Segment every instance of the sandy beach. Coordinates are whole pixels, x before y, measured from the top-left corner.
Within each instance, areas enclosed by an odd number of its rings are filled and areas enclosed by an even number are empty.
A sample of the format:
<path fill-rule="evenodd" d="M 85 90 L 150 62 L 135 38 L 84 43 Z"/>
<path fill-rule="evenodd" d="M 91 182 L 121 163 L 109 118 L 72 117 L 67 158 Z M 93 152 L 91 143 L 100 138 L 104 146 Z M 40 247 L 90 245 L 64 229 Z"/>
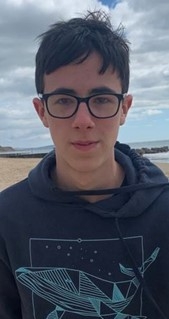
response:
<path fill-rule="evenodd" d="M 0 156 L 0 191 L 1 191 L 7 187 L 27 177 L 28 173 L 31 169 L 37 165 L 37 163 L 42 159 L 38 158 L 1 158 Z"/>
<path fill-rule="evenodd" d="M 0 189 L 1 191 L 11 185 L 27 177 L 28 173 L 41 159 L 39 158 L 0 158 Z M 156 163 L 164 172 L 169 178 L 169 163 Z"/>

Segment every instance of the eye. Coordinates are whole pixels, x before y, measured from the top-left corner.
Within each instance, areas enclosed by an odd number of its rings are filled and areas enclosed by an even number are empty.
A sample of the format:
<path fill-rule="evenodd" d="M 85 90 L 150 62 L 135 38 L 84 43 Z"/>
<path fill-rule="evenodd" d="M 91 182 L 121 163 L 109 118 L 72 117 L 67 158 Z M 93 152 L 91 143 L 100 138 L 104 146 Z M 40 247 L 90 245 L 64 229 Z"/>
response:
<path fill-rule="evenodd" d="M 72 104 L 74 101 L 73 99 L 66 97 L 61 97 L 63 98 L 59 98 L 55 99 L 55 103 L 57 104 L 68 105 Z"/>
<path fill-rule="evenodd" d="M 50 99 L 49 100 L 51 104 L 56 105 L 70 106 L 75 104 L 75 102 L 76 102 L 74 98 L 66 95 L 62 95 L 56 94 L 58 95 L 54 95 L 50 96 Z"/>
<path fill-rule="evenodd" d="M 111 97 L 106 95 L 102 95 L 94 97 L 92 102 L 96 104 L 102 104 L 111 103 Z"/>

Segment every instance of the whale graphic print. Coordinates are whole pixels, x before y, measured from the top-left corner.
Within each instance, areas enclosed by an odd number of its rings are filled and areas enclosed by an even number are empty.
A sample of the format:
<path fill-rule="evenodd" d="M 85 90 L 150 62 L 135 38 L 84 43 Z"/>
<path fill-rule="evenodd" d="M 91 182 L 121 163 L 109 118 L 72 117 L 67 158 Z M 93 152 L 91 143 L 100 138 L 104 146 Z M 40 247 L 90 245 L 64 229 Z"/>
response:
<path fill-rule="evenodd" d="M 36 298 L 39 298 L 51 305 L 50 306 L 49 312 L 41 318 L 48 319 L 89 318 L 122 319 L 130 319 L 147 318 L 141 315 L 141 310 L 137 316 L 128 312 L 128 307 L 132 302 L 138 293 L 140 286 L 140 284 L 134 273 L 132 268 L 128 267 L 123 263 L 118 262 L 118 268 L 123 280 L 116 281 L 93 274 L 91 272 L 69 267 L 39 267 L 31 265 L 30 267 L 21 267 L 16 270 L 16 277 L 19 282 L 30 290 L 33 294 L 34 304 L 33 302 L 34 314 L 34 318 L 38 318 L 38 313 L 36 310 Z M 155 261 L 159 252 L 159 248 L 157 247 L 146 260 L 141 263 L 138 268 L 142 276 Z M 81 243 L 85 246 L 86 242 L 81 239 Z M 59 246 L 61 250 L 61 242 L 59 242 Z M 141 299 L 141 288 L 139 293 Z M 87 244 L 90 243 L 94 241 L 88 241 Z M 71 241 L 71 246 L 73 249 L 73 244 Z"/>

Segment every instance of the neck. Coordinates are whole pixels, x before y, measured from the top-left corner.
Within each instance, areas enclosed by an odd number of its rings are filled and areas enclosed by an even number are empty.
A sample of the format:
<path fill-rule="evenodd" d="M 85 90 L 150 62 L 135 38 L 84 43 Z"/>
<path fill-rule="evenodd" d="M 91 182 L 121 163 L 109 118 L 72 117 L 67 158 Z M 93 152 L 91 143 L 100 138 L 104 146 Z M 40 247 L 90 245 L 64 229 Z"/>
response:
<path fill-rule="evenodd" d="M 84 172 L 78 171 L 69 167 L 68 169 L 62 168 L 62 164 L 57 160 L 57 167 L 52 173 L 52 179 L 56 182 L 58 187 L 63 190 L 70 191 L 93 190 L 102 189 L 115 188 L 120 187 L 123 181 L 124 177 L 124 171 L 120 165 L 113 159 L 110 164 L 105 167 L 100 169 L 96 171 L 93 170 L 89 172 Z M 86 195 L 81 197 L 89 202 L 95 202 L 106 198 L 112 195 L 102 195 L 88 196 Z"/>

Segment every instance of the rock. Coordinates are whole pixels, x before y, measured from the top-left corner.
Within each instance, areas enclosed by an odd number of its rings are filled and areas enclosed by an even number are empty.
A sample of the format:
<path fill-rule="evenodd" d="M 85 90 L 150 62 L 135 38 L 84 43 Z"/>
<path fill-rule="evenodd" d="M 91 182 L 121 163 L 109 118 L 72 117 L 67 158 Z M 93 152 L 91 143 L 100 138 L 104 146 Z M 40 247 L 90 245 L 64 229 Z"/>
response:
<path fill-rule="evenodd" d="M 158 147 L 146 148 L 144 147 L 139 149 L 135 149 L 136 152 L 141 155 L 148 154 L 161 153 L 165 152 L 169 152 L 169 148 L 168 146 L 164 146 L 162 147 Z"/>

